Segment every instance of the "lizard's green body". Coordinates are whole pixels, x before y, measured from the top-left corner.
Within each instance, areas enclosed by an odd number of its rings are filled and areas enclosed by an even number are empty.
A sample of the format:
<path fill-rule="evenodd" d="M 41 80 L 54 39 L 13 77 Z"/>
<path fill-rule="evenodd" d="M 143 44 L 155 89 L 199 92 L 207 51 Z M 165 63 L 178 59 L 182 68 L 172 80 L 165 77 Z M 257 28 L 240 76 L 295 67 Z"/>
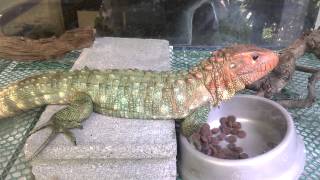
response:
<path fill-rule="evenodd" d="M 275 67 L 278 61 L 278 57 L 272 51 L 251 46 L 237 46 L 214 52 L 211 58 L 203 61 L 197 66 L 187 71 L 168 72 L 170 71 L 159 72 L 136 70 L 92 70 L 86 69 L 78 71 L 60 71 L 37 75 L 11 84 L 0 91 L 0 118 L 13 116 L 22 111 L 49 104 L 70 104 L 66 108 L 56 113 L 50 122 L 37 130 L 49 126 L 56 132 L 62 132 L 71 135 L 68 129 L 81 127 L 81 122 L 88 117 L 92 111 L 110 116 L 116 117 L 142 119 L 174 119 L 182 121 L 182 131 L 185 135 L 189 135 L 197 129 L 206 120 L 206 116 L 199 116 L 199 114 L 208 113 L 209 107 L 209 102 L 215 106 L 222 100 L 229 98 L 249 84 L 265 75 Z M 261 62 L 258 61 L 255 56 L 259 57 Z"/>

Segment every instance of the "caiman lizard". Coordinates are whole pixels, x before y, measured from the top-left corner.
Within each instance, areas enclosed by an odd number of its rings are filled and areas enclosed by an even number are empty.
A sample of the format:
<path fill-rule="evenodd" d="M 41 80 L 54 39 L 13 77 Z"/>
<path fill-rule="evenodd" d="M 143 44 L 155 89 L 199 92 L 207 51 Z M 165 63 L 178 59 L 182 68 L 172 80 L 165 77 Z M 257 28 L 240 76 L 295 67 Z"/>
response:
<path fill-rule="evenodd" d="M 65 133 L 75 144 L 76 140 L 69 129 L 82 127 L 81 122 L 88 118 L 93 111 L 104 115 L 123 118 L 146 119 L 174 119 L 181 122 L 181 131 L 185 136 L 189 136 L 201 126 L 206 121 L 207 115 L 211 106 L 216 106 L 223 100 L 229 99 L 238 91 L 269 73 L 278 64 L 278 55 L 270 50 L 250 45 L 236 45 L 212 52 L 210 57 L 202 61 L 196 66 L 188 70 L 156 72 L 133 69 L 121 70 L 114 69 L 100 70 L 91 70 L 87 69 L 70 71 L 58 71 L 35 75 L 8 85 L 0 90 L 0 119 L 14 116 L 21 112 L 45 105 L 54 104 L 63 104 L 67 106 L 53 115 L 48 123 L 32 131 L 35 132 L 45 127 L 49 127 L 53 130 L 51 135 L 45 143 L 36 151 L 35 155 L 39 153 L 50 140 L 58 133 Z"/>

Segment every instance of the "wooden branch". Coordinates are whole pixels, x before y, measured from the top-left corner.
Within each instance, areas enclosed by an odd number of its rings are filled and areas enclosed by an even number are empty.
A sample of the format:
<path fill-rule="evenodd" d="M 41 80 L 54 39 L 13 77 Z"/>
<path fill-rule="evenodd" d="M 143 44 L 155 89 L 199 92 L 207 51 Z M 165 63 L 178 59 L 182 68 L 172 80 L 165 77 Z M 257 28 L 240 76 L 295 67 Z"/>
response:
<path fill-rule="evenodd" d="M 73 30 L 67 31 L 62 35 L 58 38 L 53 37 L 44 39 L 34 40 L 28 38 L 20 37 L 0 36 L 0 58 L 21 61 L 28 61 L 43 60 L 61 57 L 67 53 L 73 50 L 80 49 L 91 46 L 94 40 L 95 36 L 95 30 L 91 28 L 79 28 Z"/>
<path fill-rule="evenodd" d="M 296 67 L 296 63 L 297 59 L 307 52 L 314 53 L 319 59 L 320 55 L 320 30 L 315 30 L 315 31 L 305 34 L 298 39 L 286 48 L 279 52 L 279 63 L 277 67 L 267 76 L 251 85 L 246 88 L 257 91 L 257 95 L 258 95 L 270 98 L 272 96 L 278 93 L 288 84 L 296 70 L 312 73 L 312 75 L 309 79 L 308 88 L 308 94 L 306 99 L 298 100 L 282 100 L 278 102 L 288 108 L 299 108 L 308 107 L 312 105 L 316 98 L 315 87 L 316 82 L 319 80 L 320 73 L 318 69 L 300 66 Z"/>
<path fill-rule="evenodd" d="M 318 73 L 316 72 L 320 71 L 320 69 L 315 68 L 311 67 L 301 66 L 302 65 L 297 65 L 296 68 L 297 71 L 299 71 L 313 74 L 314 73 Z"/>
<path fill-rule="evenodd" d="M 320 80 L 320 68 L 318 71 L 317 69 L 300 66 L 297 69 L 297 70 L 307 72 L 313 74 L 309 77 L 307 89 L 308 89 L 308 94 L 306 98 L 305 99 L 293 100 L 281 100 L 277 102 L 281 104 L 281 105 L 287 108 L 303 108 L 312 106 L 312 105 L 316 100 L 316 82 Z"/>

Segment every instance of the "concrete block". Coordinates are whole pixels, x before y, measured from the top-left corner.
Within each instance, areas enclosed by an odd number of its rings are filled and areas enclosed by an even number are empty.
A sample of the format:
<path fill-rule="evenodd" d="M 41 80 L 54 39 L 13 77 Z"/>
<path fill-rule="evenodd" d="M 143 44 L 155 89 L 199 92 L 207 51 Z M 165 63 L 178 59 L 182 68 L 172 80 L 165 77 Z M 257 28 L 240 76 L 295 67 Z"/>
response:
<path fill-rule="evenodd" d="M 74 129 L 72 130 L 77 140 L 77 146 L 73 146 L 72 144 L 64 135 L 60 134 L 32 161 L 33 172 L 37 179 L 46 179 L 52 177 L 59 179 L 153 179 L 175 179 L 176 173 L 176 159 L 177 149 L 174 120 L 146 120 L 115 118 L 101 115 L 94 113 L 87 120 L 83 122 L 83 129 Z M 119 38 L 98 38 L 91 49 L 85 49 L 76 62 L 73 69 L 80 69 L 86 66 L 93 69 L 120 68 L 134 68 L 150 70 L 167 70 L 170 68 L 169 49 L 168 42 L 163 40 L 150 40 Z M 50 134 L 51 129 L 45 129 L 33 135 L 28 139 L 24 149 L 26 157 L 30 157 L 39 146 Z M 63 107 L 50 105 L 45 110 L 36 126 L 38 126 L 48 121 L 52 114 Z"/>
<path fill-rule="evenodd" d="M 33 171 L 36 179 L 41 180 L 53 179 L 66 180 L 86 180 L 90 179 L 97 180 L 153 180 L 176 180 L 175 159 L 154 159 L 114 160 L 106 161 L 90 160 L 88 159 L 80 161 L 59 161 L 36 164 L 37 165 L 33 167 Z"/>
<path fill-rule="evenodd" d="M 49 145 L 37 158 L 38 161 L 69 159 L 132 159 L 155 158 L 168 158 L 176 156 L 176 142 L 173 122 L 169 120 L 150 120 L 128 119 L 110 117 L 94 113 L 90 117 L 90 118 L 83 122 L 83 129 L 73 129 L 71 130 L 77 138 L 77 146 L 74 146 L 63 134 L 59 134 Z M 52 131 L 49 129 L 45 129 L 33 135 L 32 136 L 32 143 L 27 143 L 25 146 L 25 152 L 27 159 L 40 146 L 44 139 Z M 57 111 L 64 107 L 52 105 L 44 111 L 40 118 L 40 121 L 45 122 Z"/>
<path fill-rule="evenodd" d="M 143 39 L 122 38 L 118 38 L 106 37 L 107 38 L 102 38 L 95 41 L 92 48 L 84 50 L 81 54 L 78 60 L 74 63 L 73 69 L 81 69 L 86 66 L 93 69 L 123 69 L 134 68 L 148 70 L 152 70 L 161 71 L 170 70 L 170 58 L 169 43 L 165 40 Z"/>

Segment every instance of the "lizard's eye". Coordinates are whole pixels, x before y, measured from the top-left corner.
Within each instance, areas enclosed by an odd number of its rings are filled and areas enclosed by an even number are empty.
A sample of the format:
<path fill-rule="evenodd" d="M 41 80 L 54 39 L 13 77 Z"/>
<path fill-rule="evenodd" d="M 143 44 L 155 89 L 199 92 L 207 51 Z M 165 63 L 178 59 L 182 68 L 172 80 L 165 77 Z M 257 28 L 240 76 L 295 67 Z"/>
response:
<path fill-rule="evenodd" d="M 252 54 L 252 58 L 254 61 L 258 60 L 259 56 L 257 53 L 253 53 L 255 54 Z"/>

